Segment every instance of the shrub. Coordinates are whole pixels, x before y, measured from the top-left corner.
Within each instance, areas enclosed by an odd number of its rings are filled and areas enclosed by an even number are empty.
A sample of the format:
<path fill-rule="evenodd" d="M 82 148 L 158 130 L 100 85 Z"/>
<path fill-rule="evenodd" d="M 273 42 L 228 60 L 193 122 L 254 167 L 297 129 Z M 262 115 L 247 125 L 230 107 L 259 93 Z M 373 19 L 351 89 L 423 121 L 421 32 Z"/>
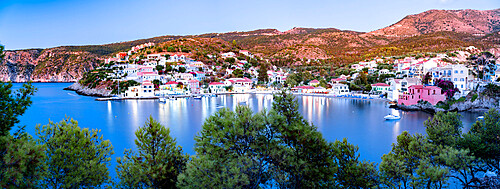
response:
<path fill-rule="evenodd" d="M 478 94 L 474 94 L 471 99 L 471 102 L 473 102 L 478 98 Z"/>

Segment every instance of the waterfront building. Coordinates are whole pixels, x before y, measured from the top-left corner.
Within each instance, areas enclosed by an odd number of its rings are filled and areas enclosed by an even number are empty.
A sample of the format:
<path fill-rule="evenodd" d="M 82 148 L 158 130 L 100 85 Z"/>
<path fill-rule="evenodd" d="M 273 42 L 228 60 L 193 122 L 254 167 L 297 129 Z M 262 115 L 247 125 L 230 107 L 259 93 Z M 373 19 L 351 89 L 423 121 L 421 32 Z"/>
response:
<path fill-rule="evenodd" d="M 402 79 L 398 79 L 390 78 L 389 81 L 390 88 L 388 92 L 387 90 L 387 99 L 391 100 L 392 101 L 397 101 L 399 97 L 399 95 L 401 91 L 401 83 Z"/>
<path fill-rule="evenodd" d="M 329 94 L 338 95 L 345 95 L 349 94 L 349 90 L 348 85 L 344 84 L 336 83 L 335 84 L 331 84 L 332 88 L 329 90 Z"/>
<path fill-rule="evenodd" d="M 418 78 L 414 78 L 406 77 L 401 80 L 401 92 L 406 92 L 408 91 L 408 87 L 414 85 L 420 85 L 422 84 L 420 79 Z"/>
<path fill-rule="evenodd" d="M 440 79 L 450 81 L 455 85 L 455 87 L 459 89 L 462 94 L 462 95 L 466 95 L 468 92 L 467 84 L 468 82 L 471 78 L 471 76 L 469 76 L 469 70 L 465 65 L 461 64 L 452 64 L 454 65 L 449 65 L 442 67 L 437 67 L 430 69 L 430 70 L 432 77 L 432 81 L 439 78 Z"/>
<path fill-rule="evenodd" d="M 248 92 L 252 87 L 252 80 L 247 78 L 232 78 L 227 80 L 223 83 L 227 86 L 232 86 L 233 93 L 234 92 Z"/>
<path fill-rule="evenodd" d="M 390 89 L 390 85 L 389 85 L 385 83 L 375 83 L 377 84 L 372 84 L 371 87 L 372 87 L 372 91 L 376 93 L 387 93 Z"/>
<path fill-rule="evenodd" d="M 125 97 L 139 97 L 140 90 L 141 86 L 131 86 L 125 91 L 124 96 Z"/>
<path fill-rule="evenodd" d="M 209 84 L 209 89 L 211 93 L 213 93 L 217 94 L 226 92 L 225 86 L 227 86 L 223 83 L 217 82 L 213 82 Z"/>
<path fill-rule="evenodd" d="M 310 86 L 297 86 L 291 89 L 292 92 L 301 93 L 312 93 L 315 88 L 316 87 Z"/>
<path fill-rule="evenodd" d="M 403 94 L 399 94 L 398 104 L 407 105 L 414 105 L 418 103 L 420 101 L 426 101 L 432 104 L 432 105 L 436 105 L 439 101 L 445 101 L 446 99 L 446 95 L 441 93 L 441 88 L 434 86 L 413 85 L 409 87 L 408 86 L 408 91 Z"/>
<path fill-rule="evenodd" d="M 154 95 L 154 91 L 155 89 L 153 83 L 150 82 L 152 81 L 146 80 L 145 81 L 141 83 L 141 88 L 139 92 L 139 96 L 142 97 L 153 97 Z"/>

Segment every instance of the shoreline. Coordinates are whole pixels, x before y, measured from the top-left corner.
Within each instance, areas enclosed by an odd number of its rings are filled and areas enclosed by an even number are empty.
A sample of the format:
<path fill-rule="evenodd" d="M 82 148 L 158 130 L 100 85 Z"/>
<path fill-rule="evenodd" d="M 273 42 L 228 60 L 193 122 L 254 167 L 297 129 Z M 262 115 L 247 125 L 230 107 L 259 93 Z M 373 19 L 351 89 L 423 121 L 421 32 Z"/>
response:
<path fill-rule="evenodd" d="M 420 111 L 431 114 L 434 114 L 438 112 L 482 112 L 492 108 L 499 109 L 499 107 L 493 106 L 486 106 L 482 105 L 468 106 L 461 108 L 453 107 L 453 109 L 446 110 L 430 105 L 425 105 L 419 104 L 407 106 L 405 105 L 393 104 L 388 107 L 390 108 L 405 111 L 405 112 Z M 64 90 L 75 91 L 78 95 L 94 97 L 96 98 L 96 101 L 133 100 L 155 100 L 161 98 L 156 96 L 152 97 L 123 98 L 117 99 L 111 98 L 113 95 L 110 94 L 111 91 L 103 89 L 91 89 L 82 86 L 78 83 L 73 83 L 73 84 L 63 89 Z M 333 98 L 342 99 L 385 102 L 388 103 L 393 101 L 383 98 L 366 96 L 364 99 L 362 95 L 356 97 L 350 96 L 342 96 L 326 94 L 302 93 L 292 93 L 292 95 L 297 96 L 309 96 L 318 97 Z M 216 94 L 217 95 L 249 94 L 272 95 L 277 91 L 255 91 L 247 93 L 239 92 L 231 92 Z M 66 83 L 64 82 L 52 82 L 55 83 Z M 211 95 L 209 94 L 201 94 L 204 95 Z"/>
<path fill-rule="evenodd" d="M 0 81 L 4 83 L 10 83 L 8 82 L 13 83 L 77 83 L 75 82 L 65 81 L 57 82 L 59 81 L 46 82 L 34 81 L 24 82 L 20 82 L 4 81 Z"/>
<path fill-rule="evenodd" d="M 114 95 L 111 95 L 111 91 L 103 89 L 91 89 L 81 85 L 77 82 L 76 82 L 71 85 L 63 89 L 63 90 L 74 91 L 78 94 L 83 96 L 100 97 L 111 97 Z"/>

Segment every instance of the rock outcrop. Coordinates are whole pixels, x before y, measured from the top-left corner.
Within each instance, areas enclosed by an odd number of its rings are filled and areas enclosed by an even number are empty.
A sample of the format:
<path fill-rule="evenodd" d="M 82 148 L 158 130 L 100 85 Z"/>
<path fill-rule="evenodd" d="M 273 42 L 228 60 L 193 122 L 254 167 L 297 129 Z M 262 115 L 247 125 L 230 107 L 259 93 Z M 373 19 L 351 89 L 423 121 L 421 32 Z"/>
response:
<path fill-rule="evenodd" d="M 492 97 L 483 96 L 479 96 L 478 98 L 473 101 L 470 97 L 466 100 L 462 102 L 456 102 L 450 106 L 448 110 L 440 108 L 434 106 L 429 103 L 421 103 L 414 105 L 401 105 L 397 104 L 395 105 L 391 105 L 391 108 L 399 109 L 405 111 L 420 111 L 427 112 L 433 114 L 437 112 L 444 111 L 449 111 L 462 112 L 466 111 L 477 112 L 487 111 L 489 109 L 500 109 L 500 99 Z"/>
<path fill-rule="evenodd" d="M 76 52 L 70 51 L 62 47 L 56 47 L 58 48 L 45 49 L 43 50 L 39 49 L 10 51 L 6 51 L 4 60 L 0 64 L 0 81 L 23 82 L 31 81 L 38 82 L 74 82 L 80 79 L 84 73 L 93 69 L 99 64 L 100 58 L 97 56 L 88 52 Z"/>
<path fill-rule="evenodd" d="M 432 114 L 437 113 L 435 112 L 445 111 L 444 109 L 435 107 L 429 103 L 418 103 L 420 104 L 412 105 L 403 105 L 397 104 L 389 106 L 392 108 L 399 109 L 405 111 L 421 111 L 426 112 Z"/>
<path fill-rule="evenodd" d="M 111 94 L 111 90 L 101 89 L 91 89 L 87 87 L 83 86 L 78 83 L 74 83 L 63 90 L 69 90 L 74 91 L 78 94 L 87 96 L 104 97 L 109 97 L 114 96 Z"/>
<path fill-rule="evenodd" d="M 441 31 L 448 31 L 478 35 L 484 35 L 495 32 L 500 31 L 500 9 L 490 10 L 472 10 L 468 9 L 466 10 L 431 10 L 421 13 L 407 16 L 400 21 L 388 27 L 377 30 L 369 33 L 376 35 L 380 35 L 398 37 L 405 37 Z"/>
<path fill-rule="evenodd" d="M 465 111 L 483 111 L 489 109 L 500 109 L 500 103 L 498 98 L 489 97 L 485 96 L 480 96 L 472 102 L 470 98 L 467 100 L 463 102 L 457 102 L 451 105 L 449 110 L 452 111 L 460 111 L 458 112 Z"/>

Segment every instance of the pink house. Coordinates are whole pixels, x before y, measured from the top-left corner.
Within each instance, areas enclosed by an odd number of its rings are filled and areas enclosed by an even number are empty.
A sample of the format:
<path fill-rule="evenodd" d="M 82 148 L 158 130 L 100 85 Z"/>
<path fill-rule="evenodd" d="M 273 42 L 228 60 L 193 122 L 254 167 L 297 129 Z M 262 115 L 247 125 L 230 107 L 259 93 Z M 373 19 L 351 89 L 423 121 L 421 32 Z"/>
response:
<path fill-rule="evenodd" d="M 147 74 L 158 74 L 157 72 L 153 70 L 153 67 L 147 66 L 141 66 L 138 68 L 138 72 L 137 74 L 139 77 Z"/>
<path fill-rule="evenodd" d="M 409 87 L 408 86 L 408 91 L 403 94 L 399 95 L 398 103 L 401 104 L 408 105 L 412 105 L 416 104 L 421 100 L 429 102 L 433 105 L 435 105 L 440 101 L 445 101 L 446 97 L 445 95 L 441 93 L 441 88 L 434 86 L 413 85 Z"/>
<path fill-rule="evenodd" d="M 200 94 L 200 82 L 197 80 L 189 80 L 188 82 L 188 86 L 192 94 Z"/>

